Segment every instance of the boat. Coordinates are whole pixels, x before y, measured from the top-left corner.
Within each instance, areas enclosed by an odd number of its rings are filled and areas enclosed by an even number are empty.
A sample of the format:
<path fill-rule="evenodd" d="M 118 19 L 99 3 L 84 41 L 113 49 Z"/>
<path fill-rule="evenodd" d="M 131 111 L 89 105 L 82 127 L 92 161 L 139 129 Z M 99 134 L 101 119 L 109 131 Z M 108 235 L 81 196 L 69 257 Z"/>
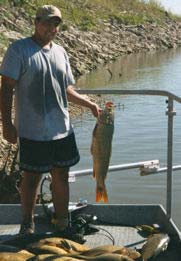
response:
<path fill-rule="evenodd" d="M 180 232 L 174 223 L 172 219 L 168 219 L 165 210 L 161 205 L 147 204 L 145 205 L 129 204 L 87 204 L 76 209 L 76 204 L 75 202 L 73 212 L 76 211 L 79 215 L 84 217 L 86 215 L 91 216 L 93 225 L 97 230 L 97 232 L 89 235 L 85 235 L 84 238 L 86 241 L 84 244 L 91 248 L 94 248 L 98 246 L 109 245 L 123 246 L 129 248 L 135 249 L 140 252 L 145 242 L 146 244 L 147 237 L 144 233 L 140 233 L 138 227 L 144 224 L 152 226 L 154 224 L 158 225 L 164 233 L 168 234 L 170 238 L 170 242 L 167 249 L 151 260 L 162 261 L 181 261 L 181 247 Z M 15 241 L 20 240 L 17 236 L 20 226 L 21 206 L 17 204 L 9 205 L 0 205 L 0 243 Z M 37 230 L 36 233 L 41 235 L 43 232 L 46 239 L 52 231 L 52 227 L 49 222 L 42 222 L 42 216 L 44 216 L 44 211 L 41 204 L 36 206 L 36 214 L 35 221 Z"/>
<path fill-rule="evenodd" d="M 144 162 L 140 162 L 118 165 L 109 167 L 109 171 L 114 171 L 133 168 L 138 168 L 141 175 L 146 175 L 157 174 L 167 171 L 167 206 L 165 210 L 161 204 L 89 204 L 85 201 L 81 202 L 69 202 L 69 210 L 70 222 L 76 215 L 92 217 L 90 222 L 95 229 L 96 227 L 96 232 L 92 234 L 84 234 L 85 245 L 92 248 L 102 245 L 117 245 L 135 249 L 141 251 L 148 238 L 142 230 L 138 229 L 144 225 L 151 227 L 155 226 L 159 228 L 161 233 L 167 234 L 170 239 L 167 249 L 150 260 L 160 261 L 181 261 L 181 235 L 179 230 L 172 219 L 172 172 L 181 168 L 181 166 L 173 166 L 172 160 L 173 142 L 173 116 L 175 116 L 175 112 L 173 108 L 174 101 L 181 103 L 181 98 L 169 92 L 164 91 L 148 90 L 81 90 L 78 92 L 85 94 L 108 94 L 131 95 L 159 95 L 167 97 L 168 133 L 167 156 L 167 166 L 161 169 L 159 165 L 159 160 L 152 160 Z M 21 218 L 21 206 L 18 204 L 0 204 L 0 244 L 9 240 L 16 239 L 20 226 Z M 36 233 L 39 234 L 45 233 L 45 236 L 52 233 L 52 227 L 47 216 L 53 214 L 53 206 L 51 201 L 51 197 L 47 200 L 43 198 L 44 194 L 43 190 L 46 183 L 51 185 L 51 178 L 48 174 L 42 181 L 40 192 L 42 199 L 41 204 L 36 205 L 35 214 L 35 221 L 37 229 Z M 75 181 L 75 178 L 92 174 L 92 169 L 85 169 L 87 170 L 75 171 L 70 172 L 70 180 Z"/>

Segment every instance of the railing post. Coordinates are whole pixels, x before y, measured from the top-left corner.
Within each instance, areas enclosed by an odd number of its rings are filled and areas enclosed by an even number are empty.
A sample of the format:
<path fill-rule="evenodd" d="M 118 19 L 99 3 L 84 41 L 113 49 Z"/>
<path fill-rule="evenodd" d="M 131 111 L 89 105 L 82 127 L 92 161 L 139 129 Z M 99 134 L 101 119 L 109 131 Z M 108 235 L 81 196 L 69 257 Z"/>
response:
<path fill-rule="evenodd" d="M 176 113 L 173 108 L 173 99 L 169 97 L 168 100 L 168 108 L 166 113 L 168 117 L 168 125 L 167 144 L 167 204 L 166 208 L 167 212 L 167 216 L 170 220 L 172 212 L 172 174 L 173 156 L 173 116 L 177 114 Z"/>

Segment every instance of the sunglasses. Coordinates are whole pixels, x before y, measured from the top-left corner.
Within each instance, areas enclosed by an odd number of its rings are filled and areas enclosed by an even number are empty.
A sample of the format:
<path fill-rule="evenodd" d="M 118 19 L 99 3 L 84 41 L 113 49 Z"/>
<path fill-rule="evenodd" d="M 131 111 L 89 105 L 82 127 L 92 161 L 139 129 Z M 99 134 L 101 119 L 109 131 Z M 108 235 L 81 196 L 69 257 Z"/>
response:
<path fill-rule="evenodd" d="M 38 21 L 43 23 L 44 24 L 48 26 L 53 26 L 57 27 L 61 25 L 62 24 L 62 20 L 58 18 L 53 17 L 51 18 L 47 20 L 46 20 L 39 18 Z"/>

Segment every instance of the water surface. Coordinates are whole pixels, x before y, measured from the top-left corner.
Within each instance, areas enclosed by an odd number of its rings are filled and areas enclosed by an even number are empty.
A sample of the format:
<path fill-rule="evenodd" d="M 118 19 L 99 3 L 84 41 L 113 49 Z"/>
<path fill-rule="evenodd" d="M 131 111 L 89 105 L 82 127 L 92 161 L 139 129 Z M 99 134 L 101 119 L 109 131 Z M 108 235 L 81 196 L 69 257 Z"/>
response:
<path fill-rule="evenodd" d="M 159 159 L 161 166 L 166 166 L 167 152 L 167 117 L 166 115 L 167 105 L 165 97 L 148 96 L 140 96 L 136 95 L 128 96 L 102 96 L 115 102 L 115 129 L 113 141 L 112 155 L 110 165 L 114 165 L 148 160 Z M 137 90 L 144 89 L 165 90 L 181 96 L 181 48 L 161 52 L 137 54 L 121 57 L 117 62 L 101 67 L 97 70 L 79 79 L 77 86 L 82 88 L 125 89 L 130 89 Z M 128 170 L 109 173 L 106 181 L 109 199 L 109 203 L 146 203 L 161 204 L 166 208 L 166 173 L 141 177 L 138 170 Z M 91 139 L 92 133 L 95 123 L 95 118 L 89 113 L 85 113 L 81 118 L 73 120 L 74 127 L 81 156 L 81 161 L 72 170 L 92 168 L 92 158 L 90 153 Z M 85 198 L 90 202 L 95 202 L 95 182 L 91 176 L 77 178 L 76 183 L 71 184 L 71 198 L 77 200 L 80 198 Z M 175 166 L 181 163 L 181 104 L 174 103 L 177 114 L 174 118 L 174 147 L 173 160 Z M 181 228 L 181 210 L 180 206 L 181 186 L 181 171 L 175 171 L 173 175 L 173 218 L 177 226 Z"/>

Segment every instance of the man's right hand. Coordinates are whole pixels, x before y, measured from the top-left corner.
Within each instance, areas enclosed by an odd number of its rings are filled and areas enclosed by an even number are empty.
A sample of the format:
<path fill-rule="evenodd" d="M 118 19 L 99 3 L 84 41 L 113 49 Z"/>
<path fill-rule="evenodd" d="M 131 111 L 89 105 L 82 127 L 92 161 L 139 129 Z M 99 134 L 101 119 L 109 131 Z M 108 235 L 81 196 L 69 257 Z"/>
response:
<path fill-rule="evenodd" d="M 12 124 L 7 124 L 9 125 L 4 124 L 3 127 L 3 138 L 10 143 L 14 144 L 17 143 L 17 132 L 15 126 Z"/>

